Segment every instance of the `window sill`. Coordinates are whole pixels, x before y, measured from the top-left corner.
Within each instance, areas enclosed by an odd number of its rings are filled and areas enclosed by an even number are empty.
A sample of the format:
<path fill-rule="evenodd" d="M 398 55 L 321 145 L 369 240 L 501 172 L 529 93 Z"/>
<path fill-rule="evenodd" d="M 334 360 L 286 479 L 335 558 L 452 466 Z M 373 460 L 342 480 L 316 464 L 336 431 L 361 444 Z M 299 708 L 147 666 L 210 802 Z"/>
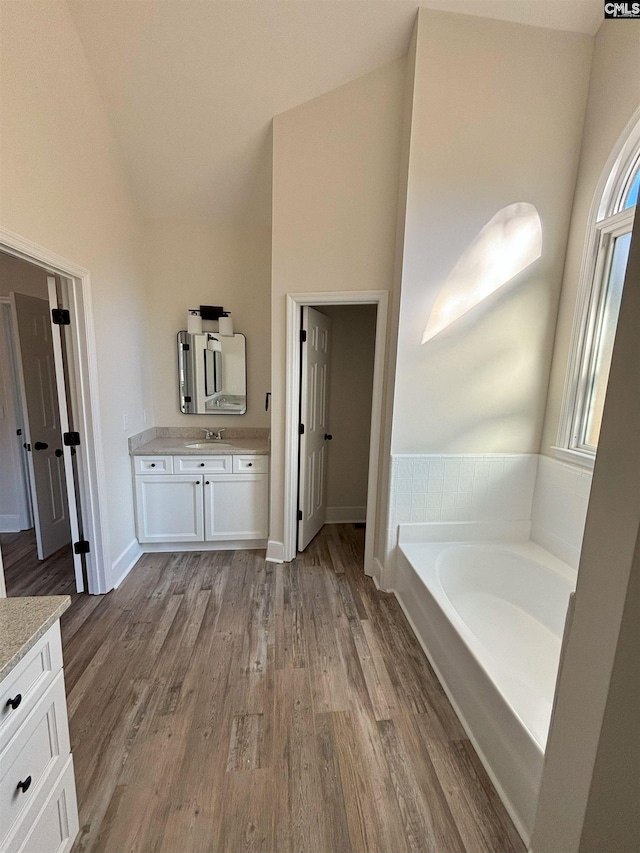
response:
<path fill-rule="evenodd" d="M 591 470 L 594 468 L 595 460 L 595 454 L 592 454 L 574 449 L 564 448 L 553 446 L 549 449 L 554 456 L 564 461 L 572 463 Z"/>

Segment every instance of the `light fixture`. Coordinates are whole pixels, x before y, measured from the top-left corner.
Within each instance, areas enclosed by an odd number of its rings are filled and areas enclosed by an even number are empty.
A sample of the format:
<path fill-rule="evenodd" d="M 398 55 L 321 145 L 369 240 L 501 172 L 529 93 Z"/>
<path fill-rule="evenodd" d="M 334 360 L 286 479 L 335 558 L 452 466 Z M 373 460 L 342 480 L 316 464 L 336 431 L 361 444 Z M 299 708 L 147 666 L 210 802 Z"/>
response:
<path fill-rule="evenodd" d="M 203 320 L 218 321 L 219 325 L 218 330 L 219 335 L 224 336 L 233 336 L 234 332 L 233 327 L 233 322 L 231 316 L 231 312 L 227 311 L 221 306 L 210 306 L 200 305 L 200 314 Z"/>
<path fill-rule="evenodd" d="M 224 312 L 219 319 L 219 334 L 222 336 L 233 336 L 234 332 L 233 325 L 233 321 L 230 312 Z"/>
<path fill-rule="evenodd" d="M 189 309 L 187 317 L 187 332 L 190 334 L 202 334 L 202 317 L 200 311 L 196 309 Z"/>

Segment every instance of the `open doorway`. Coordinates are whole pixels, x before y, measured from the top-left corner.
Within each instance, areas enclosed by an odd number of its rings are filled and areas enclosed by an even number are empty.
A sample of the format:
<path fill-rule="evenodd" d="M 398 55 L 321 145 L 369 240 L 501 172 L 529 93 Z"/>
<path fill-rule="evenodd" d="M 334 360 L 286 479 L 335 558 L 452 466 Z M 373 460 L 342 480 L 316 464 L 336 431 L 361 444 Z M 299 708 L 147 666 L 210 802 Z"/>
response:
<path fill-rule="evenodd" d="M 3 386 L 0 407 L 0 428 L 3 432 L 0 465 L 13 466 L 12 475 L 2 470 L 2 498 L 15 498 L 16 513 L 0 508 L 0 523 L 16 532 L 3 534 L 14 539 L 5 545 L 4 568 L 8 574 L 17 563 L 21 573 L 35 553 L 36 579 L 33 593 L 24 588 L 16 594 L 46 594 L 66 590 L 51 588 L 38 582 L 53 572 L 49 560 L 59 560 L 67 546 L 72 562 L 70 577 L 73 588 L 94 593 L 106 592 L 104 529 L 104 466 L 102 460 L 96 389 L 96 365 L 88 271 L 4 229 L 0 229 L 0 330 L 4 352 L 2 363 Z M 16 335 L 15 300 L 11 293 L 35 297 L 45 308 L 53 354 L 47 354 L 48 365 L 37 368 L 56 377 L 48 384 L 49 412 L 55 401 L 62 441 L 31 437 L 25 430 L 25 395 L 15 363 L 21 352 L 10 335 Z M 54 516 L 70 526 L 70 545 L 61 547 L 45 560 L 38 560 L 38 542 L 33 528 L 31 550 L 28 535 L 20 532 L 35 523 L 33 473 L 29 469 L 26 453 L 34 453 L 36 440 L 48 447 L 38 447 L 43 459 L 51 450 L 51 460 L 44 466 L 57 484 Z M 47 328 L 43 314 L 41 320 L 27 322 Z M 7 595 L 14 594 L 7 583 Z M 74 511 L 73 503 L 77 504 L 80 513 Z M 64 507 L 61 499 L 66 489 Z"/>
<path fill-rule="evenodd" d="M 343 509 L 342 519 L 357 506 L 364 510 L 366 520 L 364 570 L 367 575 L 374 575 L 374 545 L 376 530 L 378 483 L 380 472 L 380 450 L 383 416 L 382 405 L 387 323 L 387 309 L 388 295 L 386 291 L 351 291 L 347 292 L 320 292 L 304 294 L 288 294 L 287 299 L 286 419 L 285 448 L 284 543 L 283 555 L 285 562 L 294 559 L 298 549 L 300 497 L 306 493 L 308 485 L 299 481 L 300 456 L 306 452 L 300 442 L 301 432 L 301 401 L 303 352 L 301 346 L 301 309 L 305 307 L 324 312 L 329 306 L 370 306 L 375 313 L 375 331 L 368 435 L 361 435 L 360 448 L 366 447 L 366 498 L 364 504 L 354 503 L 337 508 L 327 505 L 326 498 L 330 492 L 324 492 L 325 507 L 317 515 L 314 523 L 321 525 L 332 518 L 327 516 L 327 509 Z M 319 419 L 315 425 L 319 456 L 323 455 L 320 445 L 320 437 L 325 445 L 334 438 L 324 439 L 325 434 L 333 436 L 327 419 L 325 430 Z M 317 491 L 319 484 L 329 485 L 316 471 L 314 485 Z M 349 365 L 342 365 L 341 370 L 347 370 Z M 348 478 L 348 469 L 341 472 Z M 334 514 L 333 521 L 342 520 Z M 329 453 L 325 449 L 324 456 L 328 459 Z M 341 455 L 337 450 L 333 459 Z M 304 545 L 304 537 L 299 542 Z"/>
<path fill-rule="evenodd" d="M 302 552 L 325 523 L 355 524 L 364 527 L 366 521 L 369 455 L 377 309 L 375 304 L 358 305 L 323 305 L 318 307 L 304 306 L 301 310 L 301 344 L 300 421 L 305 427 L 300 436 L 297 549 Z"/>
<path fill-rule="evenodd" d="M 0 308 L 2 315 L 0 342 L 2 361 L 0 392 L 0 464 L 3 486 L 0 502 L 0 541 L 5 553 L 5 564 L 7 595 L 31 595 L 84 590 L 86 586 L 82 556 L 78 549 L 80 525 L 77 518 L 76 487 L 68 421 L 65 340 L 52 318 L 52 308 L 58 309 L 60 281 L 37 266 L 0 251 Z"/>

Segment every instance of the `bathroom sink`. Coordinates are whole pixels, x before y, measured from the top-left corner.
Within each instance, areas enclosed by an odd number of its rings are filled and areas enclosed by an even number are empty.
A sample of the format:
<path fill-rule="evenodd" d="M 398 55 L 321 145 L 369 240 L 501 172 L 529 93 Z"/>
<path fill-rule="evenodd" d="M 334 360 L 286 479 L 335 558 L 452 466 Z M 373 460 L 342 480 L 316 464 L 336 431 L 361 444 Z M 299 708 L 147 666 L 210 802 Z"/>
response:
<path fill-rule="evenodd" d="M 229 448 L 233 445 L 220 441 L 214 440 L 209 441 L 192 443 L 185 444 L 185 447 L 191 449 L 198 449 Z"/>

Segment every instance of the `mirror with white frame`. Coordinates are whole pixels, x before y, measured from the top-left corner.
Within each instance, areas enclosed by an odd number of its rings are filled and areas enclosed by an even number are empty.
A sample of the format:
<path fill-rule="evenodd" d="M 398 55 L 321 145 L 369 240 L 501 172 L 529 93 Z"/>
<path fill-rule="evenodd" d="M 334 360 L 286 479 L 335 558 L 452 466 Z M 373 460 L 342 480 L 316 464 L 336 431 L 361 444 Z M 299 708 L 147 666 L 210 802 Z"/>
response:
<path fill-rule="evenodd" d="M 235 333 L 232 337 L 206 332 L 196 335 L 181 330 L 178 334 L 178 362 L 180 411 L 186 414 L 246 414 L 246 340 L 244 334 Z"/>

